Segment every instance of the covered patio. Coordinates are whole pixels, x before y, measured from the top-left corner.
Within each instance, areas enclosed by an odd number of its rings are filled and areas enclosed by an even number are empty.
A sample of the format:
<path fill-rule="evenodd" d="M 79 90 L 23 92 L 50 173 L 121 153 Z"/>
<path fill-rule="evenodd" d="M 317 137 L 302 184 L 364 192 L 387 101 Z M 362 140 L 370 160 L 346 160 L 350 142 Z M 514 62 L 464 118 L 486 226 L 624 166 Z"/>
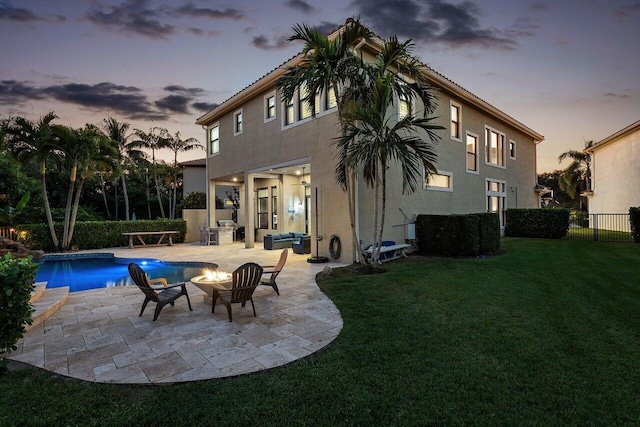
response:
<path fill-rule="evenodd" d="M 326 266 L 337 267 L 345 264 L 308 264 L 305 256 L 290 254 L 286 264 L 278 278 L 280 297 L 269 286 L 259 286 L 254 295 L 257 317 L 253 317 L 251 307 L 234 307 L 233 322 L 229 322 L 225 308 L 220 306 L 213 315 L 204 300 L 205 293 L 191 283 L 187 284 L 194 311 L 189 311 L 185 298 L 178 299 L 174 307 L 166 306 L 155 323 L 151 310 L 147 309 L 142 317 L 138 316 L 144 296 L 135 286 L 116 287 L 72 293 L 58 311 L 41 324 L 28 331 L 18 343 L 18 349 L 10 354 L 8 358 L 70 377 L 94 382 L 113 383 L 172 383 L 225 377 L 255 372 L 287 364 L 321 349 L 334 340 L 342 328 L 342 317 L 335 306 L 315 284 L 315 275 Z M 253 248 L 246 248 L 243 242 L 224 246 L 203 246 L 199 244 L 181 244 L 170 247 L 153 247 L 141 249 L 113 248 L 87 252 L 111 252 L 122 258 L 155 258 L 170 261 L 205 261 L 218 263 L 220 270 L 232 271 L 245 262 L 252 261 L 264 265 L 276 265 L 281 251 L 265 251 L 259 243 Z"/>

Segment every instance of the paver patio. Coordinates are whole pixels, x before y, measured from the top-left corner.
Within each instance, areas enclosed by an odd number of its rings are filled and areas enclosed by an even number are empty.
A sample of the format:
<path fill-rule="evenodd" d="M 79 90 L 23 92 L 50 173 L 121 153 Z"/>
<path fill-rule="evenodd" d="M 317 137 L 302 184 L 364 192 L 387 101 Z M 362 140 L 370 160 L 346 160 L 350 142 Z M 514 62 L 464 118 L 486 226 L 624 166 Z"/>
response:
<path fill-rule="evenodd" d="M 257 317 L 253 317 L 251 307 L 233 306 L 233 322 L 228 321 L 226 310 L 220 305 L 212 315 L 210 305 L 204 302 L 205 293 L 191 283 L 187 284 L 193 311 L 189 311 L 185 297 L 178 299 L 174 306 L 166 306 L 156 321 L 152 321 L 154 304 L 149 305 L 142 317 L 138 316 L 144 296 L 136 286 L 116 287 L 71 293 L 62 307 L 51 317 L 25 334 L 8 358 L 46 369 L 59 374 L 88 381 L 111 383 L 170 383 L 217 378 L 249 373 L 284 365 L 323 348 L 336 338 L 343 326 L 339 311 L 315 283 L 315 275 L 326 266 L 337 267 L 345 264 L 308 264 L 307 257 L 290 253 L 286 264 L 278 279 L 280 297 L 268 286 L 259 286 L 254 295 Z M 276 265 L 281 251 L 265 251 L 260 244 L 247 250 L 241 242 L 225 246 L 202 246 L 198 244 L 180 244 L 170 247 L 157 247 L 137 249 L 113 248 L 85 252 L 109 252 L 124 258 L 154 258 L 170 261 L 205 261 L 218 263 L 220 270 L 230 272 L 245 262 L 252 261 L 264 265 Z"/>

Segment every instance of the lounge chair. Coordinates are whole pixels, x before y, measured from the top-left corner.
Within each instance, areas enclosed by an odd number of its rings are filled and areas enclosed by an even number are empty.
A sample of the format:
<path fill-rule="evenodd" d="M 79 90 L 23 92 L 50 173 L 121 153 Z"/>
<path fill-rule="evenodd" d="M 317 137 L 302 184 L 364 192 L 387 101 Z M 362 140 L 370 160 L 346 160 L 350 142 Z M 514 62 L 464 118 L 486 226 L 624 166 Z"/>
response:
<path fill-rule="evenodd" d="M 232 323 L 232 313 L 231 304 L 240 303 L 243 308 L 248 300 L 252 305 L 254 317 L 256 317 L 255 307 L 253 301 L 252 296 L 256 288 L 260 284 L 260 279 L 263 273 L 263 268 L 257 264 L 250 262 L 242 265 L 232 273 L 232 288 L 227 290 L 214 287 L 212 298 L 212 313 L 214 313 L 217 299 L 220 299 L 227 309 L 229 320 Z"/>
<path fill-rule="evenodd" d="M 260 284 L 270 286 L 276 291 L 277 295 L 279 295 L 279 290 L 276 281 L 276 279 L 279 274 L 284 266 L 287 259 L 288 253 L 288 247 L 282 250 L 280 258 L 276 266 L 264 266 L 263 274 L 270 274 L 270 277 L 266 278 L 261 278 Z"/>
<path fill-rule="evenodd" d="M 168 285 L 166 279 L 161 278 L 150 280 L 141 267 L 134 263 L 130 263 L 128 266 L 129 273 L 134 282 L 145 295 L 145 299 L 142 306 L 139 316 L 141 316 L 150 300 L 157 304 L 155 309 L 153 321 L 155 321 L 165 305 L 169 304 L 173 306 L 176 299 L 183 295 L 187 298 L 189 309 L 192 311 L 189 297 L 186 288 L 185 282 Z M 155 288 L 151 285 L 158 282 L 164 286 L 161 288 Z"/>

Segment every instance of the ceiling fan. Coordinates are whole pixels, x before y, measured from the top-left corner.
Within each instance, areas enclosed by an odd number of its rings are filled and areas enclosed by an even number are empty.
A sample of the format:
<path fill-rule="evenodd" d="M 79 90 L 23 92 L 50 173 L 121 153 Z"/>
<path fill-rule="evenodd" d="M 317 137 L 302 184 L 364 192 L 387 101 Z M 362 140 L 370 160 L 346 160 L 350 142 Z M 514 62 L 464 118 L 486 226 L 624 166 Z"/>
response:
<path fill-rule="evenodd" d="M 305 176 L 305 167 L 302 167 L 302 178 L 301 182 L 297 185 L 301 185 L 307 188 L 310 186 L 310 182 L 306 181 Z"/>

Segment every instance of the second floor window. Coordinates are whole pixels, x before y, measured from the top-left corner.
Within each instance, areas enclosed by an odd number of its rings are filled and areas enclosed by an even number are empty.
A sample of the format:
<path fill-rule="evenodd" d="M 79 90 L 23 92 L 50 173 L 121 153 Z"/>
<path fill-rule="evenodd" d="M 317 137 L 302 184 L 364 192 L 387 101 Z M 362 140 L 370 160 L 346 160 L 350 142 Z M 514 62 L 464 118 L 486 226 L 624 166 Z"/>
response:
<path fill-rule="evenodd" d="M 505 136 L 505 135 L 491 128 L 487 127 L 486 129 L 485 154 L 485 160 L 487 164 L 504 167 Z"/>
<path fill-rule="evenodd" d="M 270 119 L 275 118 L 276 114 L 275 95 L 271 95 L 266 98 L 265 105 L 265 120 L 269 120 Z"/>
<path fill-rule="evenodd" d="M 404 96 L 400 96 L 399 98 L 398 115 L 398 120 L 402 120 L 403 119 L 411 114 L 411 107 L 410 100 Z"/>
<path fill-rule="evenodd" d="M 461 106 L 457 104 L 451 103 L 451 138 L 460 141 L 461 139 Z"/>
<path fill-rule="evenodd" d="M 234 135 L 242 134 L 243 130 L 243 114 L 242 110 L 238 111 L 239 112 L 234 113 Z"/>
<path fill-rule="evenodd" d="M 478 172 L 478 136 L 468 133 L 466 137 L 466 170 L 469 172 Z"/>
<path fill-rule="evenodd" d="M 216 125 L 211 128 L 210 129 L 210 154 L 218 154 L 219 152 L 219 127 L 220 126 Z"/>

